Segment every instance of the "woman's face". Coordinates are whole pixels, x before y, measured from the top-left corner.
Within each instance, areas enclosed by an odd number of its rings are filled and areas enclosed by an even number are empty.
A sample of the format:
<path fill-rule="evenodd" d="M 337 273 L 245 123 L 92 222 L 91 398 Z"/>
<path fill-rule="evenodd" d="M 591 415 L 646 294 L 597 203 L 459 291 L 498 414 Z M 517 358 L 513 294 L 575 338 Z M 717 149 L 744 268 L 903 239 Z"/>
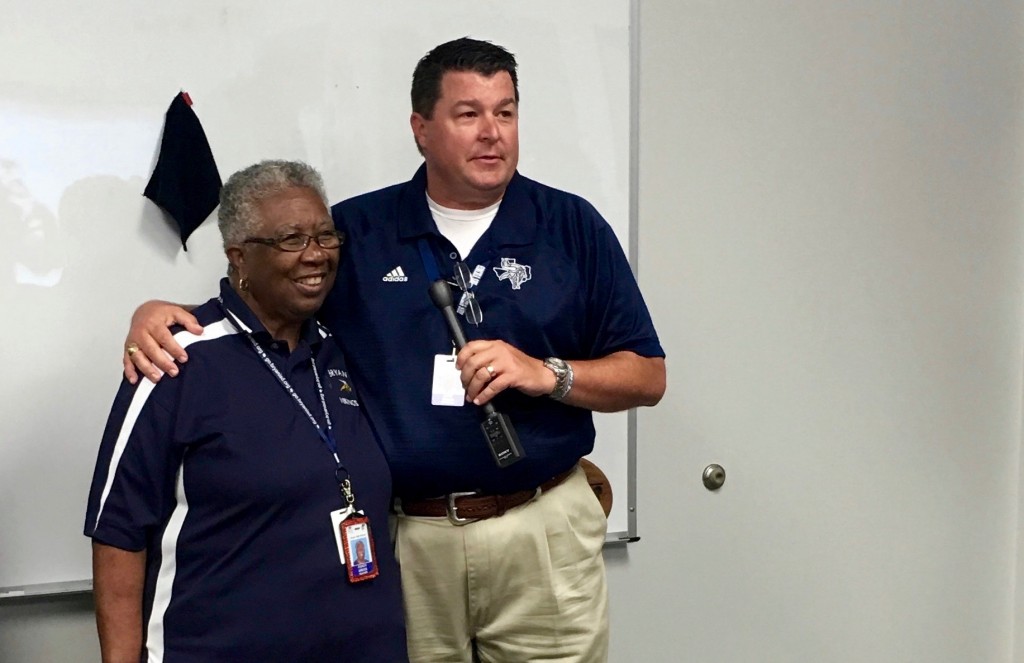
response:
<path fill-rule="evenodd" d="M 320 308 L 335 279 L 340 249 L 323 249 L 315 240 L 311 240 L 303 251 L 289 252 L 267 245 L 251 243 L 229 249 L 229 256 L 241 277 L 248 281 L 248 299 L 256 314 L 272 333 L 281 325 L 300 323 L 310 317 Z M 258 207 L 262 221 L 255 236 L 276 239 L 294 233 L 315 236 L 319 233 L 335 229 L 333 221 L 326 207 L 315 191 L 304 187 L 292 187 L 264 199 Z"/>

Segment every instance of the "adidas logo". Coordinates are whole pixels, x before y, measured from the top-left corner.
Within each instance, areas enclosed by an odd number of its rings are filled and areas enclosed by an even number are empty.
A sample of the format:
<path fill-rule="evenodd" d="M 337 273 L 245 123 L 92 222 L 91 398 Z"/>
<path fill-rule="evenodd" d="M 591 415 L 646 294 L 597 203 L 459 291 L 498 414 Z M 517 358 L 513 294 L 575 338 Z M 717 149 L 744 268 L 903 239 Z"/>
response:
<path fill-rule="evenodd" d="M 385 282 L 407 282 L 409 278 L 405 275 L 401 266 L 397 266 L 385 275 L 381 280 Z"/>

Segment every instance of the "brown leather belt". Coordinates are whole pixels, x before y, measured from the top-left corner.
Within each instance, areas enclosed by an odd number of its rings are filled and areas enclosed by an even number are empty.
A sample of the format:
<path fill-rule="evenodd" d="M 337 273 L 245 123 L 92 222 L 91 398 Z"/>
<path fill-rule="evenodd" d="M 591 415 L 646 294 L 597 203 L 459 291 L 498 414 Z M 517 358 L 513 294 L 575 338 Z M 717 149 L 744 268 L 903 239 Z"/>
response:
<path fill-rule="evenodd" d="M 527 490 L 501 495 L 484 495 L 473 492 L 465 493 L 453 493 L 442 497 L 416 500 L 396 500 L 397 510 L 404 515 L 423 517 L 446 517 L 454 524 L 460 525 L 502 515 L 509 510 L 522 505 L 558 485 L 571 475 L 576 468 L 576 465 L 546 481 L 533 490 Z"/>

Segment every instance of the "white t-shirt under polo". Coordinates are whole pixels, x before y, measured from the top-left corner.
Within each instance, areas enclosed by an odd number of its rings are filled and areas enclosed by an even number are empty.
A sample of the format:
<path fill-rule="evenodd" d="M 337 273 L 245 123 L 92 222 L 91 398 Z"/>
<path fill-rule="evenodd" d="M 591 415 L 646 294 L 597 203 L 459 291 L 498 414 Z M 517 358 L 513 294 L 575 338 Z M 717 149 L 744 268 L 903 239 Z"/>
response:
<path fill-rule="evenodd" d="M 490 225 L 495 217 L 501 202 L 501 200 L 487 207 L 476 210 L 464 210 L 449 208 L 438 204 L 427 195 L 427 203 L 434 221 L 440 233 L 453 244 L 463 259 L 467 256 L 475 244 Z"/>

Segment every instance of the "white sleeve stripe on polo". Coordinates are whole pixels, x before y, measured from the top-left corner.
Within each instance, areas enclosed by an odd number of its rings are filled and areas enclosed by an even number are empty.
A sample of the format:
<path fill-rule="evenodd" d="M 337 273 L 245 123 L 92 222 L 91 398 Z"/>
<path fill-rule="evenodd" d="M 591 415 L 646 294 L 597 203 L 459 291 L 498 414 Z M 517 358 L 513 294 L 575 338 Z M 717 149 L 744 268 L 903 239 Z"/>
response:
<path fill-rule="evenodd" d="M 105 485 L 101 495 L 93 528 L 94 534 L 98 528 L 105 504 L 111 490 L 119 463 L 139 415 L 155 386 L 150 380 L 143 379 L 134 394 L 118 435 L 108 468 Z M 188 347 L 196 342 L 216 339 L 230 334 L 237 333 L 237 329 L 225 320 L 225 318 L 205 326 L 202 335 L 198 336 L 186 331 L 181 331 L 174 335 L 175 340 L 184 348 Z"/>
<path fill-rule="evenodd" d="M 139 414 L 156 384 L 144 379 L 136 390 L 127 412 L 113 450 L 103 491 L 102 491 L 93 528 L 94 534 L 98 528 L 101 517 L 114 480 L 115 474 L 127 443 L 128 438 L 137 420 Z"/>
<path fill-rule="evenodd" d="M 147 632 L 146 645 L 149 663 L 162 663 L 164 656 L 164 616 L 172 598 L 174 580 L 176 573 L 176 556 L 177 546 L 182 527 L 188 512 L 188 501 L 185 493 L 184 480 L 184 460 L 178 470 L 176 484 L 176 505 L 167 524 L 161 542 L 161 562 L 156 582 L 152 607 Z"/>

